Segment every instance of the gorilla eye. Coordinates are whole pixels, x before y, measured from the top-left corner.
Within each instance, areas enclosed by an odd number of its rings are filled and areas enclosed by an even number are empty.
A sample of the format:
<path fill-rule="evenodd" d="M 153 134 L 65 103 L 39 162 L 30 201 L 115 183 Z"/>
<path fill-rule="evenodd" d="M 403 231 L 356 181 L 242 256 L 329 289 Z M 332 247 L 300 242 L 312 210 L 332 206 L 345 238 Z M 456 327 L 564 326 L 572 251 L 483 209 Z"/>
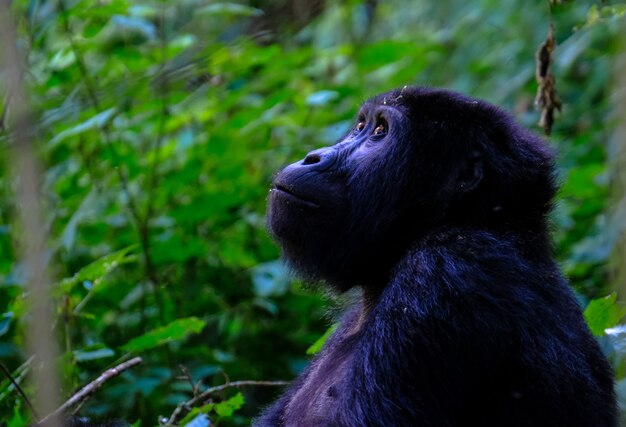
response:
<path fill-rule="evenodd" d="M 383 123 L 379 123 L 375 129 L 374 128 L 373 135 L 376 136 L 382 136 L 386 134 L 387 130 L 386 125 Z"/>
<path fill-rule="evenodd" d="M 361 132 L 365 127 L 365 122 L 363 121 L 359 121 L 359 122 L 356 126 L 355 130 L 358 132 Z"/>

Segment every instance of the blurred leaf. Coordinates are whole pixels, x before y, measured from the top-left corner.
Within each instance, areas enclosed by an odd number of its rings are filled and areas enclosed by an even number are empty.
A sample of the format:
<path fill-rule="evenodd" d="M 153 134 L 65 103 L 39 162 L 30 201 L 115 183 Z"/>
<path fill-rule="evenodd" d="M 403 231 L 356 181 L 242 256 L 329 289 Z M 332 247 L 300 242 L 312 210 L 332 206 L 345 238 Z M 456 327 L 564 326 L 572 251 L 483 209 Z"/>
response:
<path fill-rule="evenodd" d="M 335 91 L 327 90 L 316 92 L 308 96 L 306 101 L 307 105 L 312 106 L 321 107 L 319 106 L 324 106 L 328 104 L 332 101 L 339 97 L 339 93 Z"/>
<path fill-rule="evenodd" d="M 290 281 L 283 262 L 279 260 L 276 260 L 256 265 L 251 271 L 252 278 L 255 294 L 261 297 L 265 297 L 283 295 L 288 289 Z"/>
<path fill-rule="evenodd" d="M 111 357 L 115 355 L 114 351 L 108 348 L 101 348 L 94 350 L 76 350 L 73 352 L 75 360 L 78 362 L 89 361 L 94 360 Z"/>
<path fill-rule="evenodd" d="M 14 317 L 13 312 L 4 312 L 0 317 L 0 336 L 1 336 L 7 333 L 10 327 Z"/>
<path fill-rule="evenodd" d="M 617 293 L 614 293 L 602 298 L 592 300 L 584 311 L 584 316 L 592 332 L 596 336 L 601 336 L 605 334 L 605 330 L 616 325 L 626 313 L 626 308 L 617 304 Z"/>
<path fill-rule="evenodd" d="M 409 42 L 403 42 L 391 40 L 384 40 L 371 44 L 365 49 L 359 50 L 358 55 L 359 66 L 365 71 L 371 71 L 383 66 L 387 66 L 396 61 L 411 57 L 419 47 L 415 43 Z"/>
<path fill-rule="evenodd" d="M 78 226 L 85 220 L 93 217 L 104 208 L 104 198 L 96 188 L 92 188 L 68 221 L 62 234 L 61 241 L 66 250 L 73 247 L 75 240 Z"/>
<path fill-rule="evenodd" d="M 335 323 L 328 328 L 325 333 L 312 344 L 306 351 L 306 355 L 313 355 L 319 352 L 323 347 L 326 342 L 335 331 L 338 327 L 338 323 Z"/>
<path fill-rule="evenodd" d="M 196 408 L 194 408 L 192 417 L 190 417 L 191 413 L 181 420 L 180 425 L 188 427 L 209 427 L 211 424 L 210 419 L 203 413 L 197 413 L 200 411 L 196 411 Z M 186 419 L 191 418 L 189 421 Z M 208 404 L 204 406 L 209 406 Z"/>
<path fill-rule="evenodd" d="M 50 68 L 57 71 L 62 70 L 75 63 L 76 58 L 73 50 L 59 50 L 54 56 L 49 63 Z"/>
<path fill-rule="evenodd" d="M 154 348 L 167 343 L 184 339 L 188 335 L 198 333 L 206 326 L 204 321 L 195 317 L 186 318 L 178 319 L 163 327 L 158 328 L 132 339 L 126 344 L 121 347 L 126 351 L 133 352 L 139 352 Z"/>
<path fill-rule="evenodd" d="M 55 135 L 49 142 L 49 146 L 53 146 L 61 142 L 66 139 L 80 134 L 90 130 L 99 130 L 112 120 L 113 117 L 116 112 L 116 108 L 110 108 L 99 113 L 78 124 Z"/>
<path fill-rule="evenodd" d="M 198 9 L 195 13 L 198 14 L 223 15 L 257 16 L 263 15 L 263 10 L 235 3 L 215 3 Z"/>
<path fill-rule="evenodd" d="M 244 405 L 245 401 L 243 394 L 239 392 L 236 395 L 224 401 L 217 403 L 211 403 L 198 407 L 192 409 L 180 422 L 181 425 L 188 426 L 199 426 L 208 425 L 209 421 L 207 414 L 214 412 L 220 417 L 225 418 L 231 417 L 235 411 L 239 409 Z"/>
<path fill-rule="evenodd" d="M 29 425 L 30 424 L 25 416 L 22 415 L 17 406 L 15 406 L 13 412 L 13 416 L 7 422 L 6 426 L 9 427 L 25 427 Z"/>
<path fill-rule="evenodd" d="M 129 253 L 133 250 L 137 248 L 137 245 L 132 245 L 125 248 L 107 255 L 82 268 L 73 277 L 64 279 L 60 284 L 60 291 L 66 293 L 70 291 L 73 286 L 83 281 L 97 282 L 120 265 L 132 262 L 136 259 L 134 255 Z"/>
<path fill-rule="evenodd" d="M 116 15 L 111 18 L 112 30 L 123 39 L 127 41 L 133 40 L 137 40 L 141 41 L 146 40 L 153 40 L 157 38 L 156 29 L 152 23 L 144 19 L 137 17 L 124 16 L 120 15 Z"/>
<path fill-rule="evenodd" d="M 592 4 L 587 14 L 587 18 L 586 25 L 591 25 L 596 24 L 603 20 L 615 18 L 620 18 L 626 15 L 626 5 L 622 4 L 599 6 L 596 4 Z"/>
<path fill-rule="evenodd" d="M 594 197 L 597 193 L 597 188 L 600 184 L 597 180 L 600 175 L 605 171 L 607 165 L 598 163 L 591 163 L 578 166 L 569 170 L 567 179 L 561 190 L 564 197 L 589 198 Z"/>

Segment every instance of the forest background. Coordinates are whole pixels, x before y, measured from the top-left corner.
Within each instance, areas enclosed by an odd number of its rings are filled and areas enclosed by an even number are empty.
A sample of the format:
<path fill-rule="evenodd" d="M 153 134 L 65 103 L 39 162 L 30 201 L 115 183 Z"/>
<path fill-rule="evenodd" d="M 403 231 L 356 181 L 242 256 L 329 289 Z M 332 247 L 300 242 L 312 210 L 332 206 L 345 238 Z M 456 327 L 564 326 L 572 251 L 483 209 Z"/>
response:
<path fill-rule="evenodd" d="M 40 387 L 56 371 L 61 391 L 55 398 L 58 406 L 90 383 L 94 393 L 67 406 L 92 419 L 121 418 L 144 425 L 244 425 L 277 395 L 281 387 L 264 382 L 292 380 L 319 348 L 344 300 L 293 279 L 279 259 L 279 250 L 265 231 L 265 205 L 272 173 L 314 148 L 333 143 L 352 126 L 357 107 L 369 96 L 406 84 L 448 87 L 487 100 L 512 112 L 520 122 L 539 132 L 540 109 L 534 103 L 539 88 L 562 100 L 548 139 L 559 154 L 560 190 L 552 219 L 557 257 L 578 295 L 588 321 L 614 365 L 620 402 L 626 402 L 626 330 L 618 323 L 625 312 L 617 300 L 626 296 L 626 262 L 623 237 L 626 226 L 626 117 L 625 2 L 617 1 L 448 0 L 444 1 L 380 0 L 243 0 L 239 2 L 127 0 L 0 0 L 0 32 L 4 64 L 0 71 L 0 366 L 0 425 L 24 426 L 47 415 L 28 408 L 42 408 Z M 29 297 L 42 294 L 53 307 L 43 330 L 58 341 L 45 354 L 34 356 L 44 340 L 32 339 L 39 321 Z M 28 269 L 28 237 L 47 236 L 41 258 L 46 264 L 43 294 Z M 42 218 L 33 228 L 25 220 L 27 197 L 21 185 L 37 170 Z M 550 58 L 555 84 L 537 81 L 537 51 L 545 46 L 553 24 L 556 47 Z M 91 383 L 103 372 L 124 362 L 118 376 L 108 371 L 102 383 Z M 38 161 L 38 168 L 23 167 L 23 156 Z"/>

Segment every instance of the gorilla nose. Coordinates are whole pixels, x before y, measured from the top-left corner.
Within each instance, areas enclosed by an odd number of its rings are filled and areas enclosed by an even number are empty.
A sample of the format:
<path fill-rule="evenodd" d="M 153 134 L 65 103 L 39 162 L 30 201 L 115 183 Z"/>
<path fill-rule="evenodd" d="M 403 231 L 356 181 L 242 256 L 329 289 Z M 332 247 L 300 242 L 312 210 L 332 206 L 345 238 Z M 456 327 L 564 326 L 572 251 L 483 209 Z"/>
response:
<path fill-rule="evenodd" d="M 337 151 L 331 147 L 325 147 L 309 152 L 301 162 L 299 162 L 299 166 L 311 166 L 317 170 L 325 170 L 333 164 L 337 156 Z"/>
<path fill-rule="evenodd" d="M 302 163 L 302 165 L 310 165 L 318 163 L 321 161 L 321 157 L 319 153 L 317 152 L 312 152 L 308 154 L 307 154 Z"/>

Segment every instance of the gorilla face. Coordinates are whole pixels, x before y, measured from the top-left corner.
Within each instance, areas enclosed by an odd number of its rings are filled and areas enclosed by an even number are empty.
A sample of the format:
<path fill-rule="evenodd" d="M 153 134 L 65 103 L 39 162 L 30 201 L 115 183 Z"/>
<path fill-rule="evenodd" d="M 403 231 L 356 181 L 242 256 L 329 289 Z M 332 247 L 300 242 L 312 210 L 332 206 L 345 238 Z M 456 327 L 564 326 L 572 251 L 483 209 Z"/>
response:
<path fill-rule="evenodd" d="M 518 127 L 512 133 L 510 119 L 489 104 L 447 91 L 423 88 L 405 88 L 374 97 L 361 107 L 352 130 L 335 145 L 313 151 L 303 159 L 288 166 L 276 175 L 269 195 L 268 222 L 269 230 L 282 247 L 284 258 L 301 274 L 310 279 L 325 281 L 342 292 L 356 285 L 368 287 L 383 286 L 393 267 L 409 246 L 429 231 L 444 225 L 483 224 L 495 225 L 544 216 L 554 191 L 550 171 L 552 159 L 541 140 Z M 529 171 L 512 175 L 511 171 Z"/>

